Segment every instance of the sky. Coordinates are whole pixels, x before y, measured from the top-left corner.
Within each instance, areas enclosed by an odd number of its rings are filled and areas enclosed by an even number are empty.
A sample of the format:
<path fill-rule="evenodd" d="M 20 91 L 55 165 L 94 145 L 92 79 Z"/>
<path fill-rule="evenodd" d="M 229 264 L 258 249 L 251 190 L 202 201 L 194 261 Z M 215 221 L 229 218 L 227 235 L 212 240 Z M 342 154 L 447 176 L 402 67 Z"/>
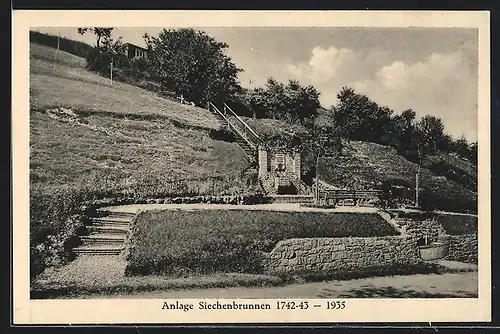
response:
<path fill-rule="evenodd" d="M 469 28 L 344 28 L 337 27 L 307 28 L 231 27 L 217 28 L 192 27 L 200 30 L 229 45 L 225 52 L 238 67 L 245 70 L 238 75 L 241 85 L 248 88 L 261 87 L 270 76 L 284 83 L 293 78 L 303 85 L 313 85 L 320 93 L 321 105 L 328 108 L 337 102 L 336 96 L 342 87 L 351 87 L 358 93 L 365 94 L 380 105 L 387 106 L 399 113 L 408 108 L 415 110 L 418 119 L 428 114 L 441 118 L 445 127 L 445 132 L 457 138 L 463 135 L 470 141 L 477 141 L 477 69 L 478 55 L 477 30 Z M 155 37 L 162 28 L 116 28 L 113 32 L 113 37 L 122 37 L 123 41 L 145 46 L 143 38 L 144 32 Z M 74 28 L 39 28 L 35 30 L 95 44 L 95 37 L 91 35 L 80 36 Z"/>

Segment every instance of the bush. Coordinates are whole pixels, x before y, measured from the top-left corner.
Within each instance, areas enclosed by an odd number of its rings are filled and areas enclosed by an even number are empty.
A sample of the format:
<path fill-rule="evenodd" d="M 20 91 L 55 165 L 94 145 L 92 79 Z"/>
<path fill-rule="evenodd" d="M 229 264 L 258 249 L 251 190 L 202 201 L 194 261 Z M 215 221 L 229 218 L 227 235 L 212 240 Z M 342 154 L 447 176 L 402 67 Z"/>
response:
<path fill-rule="evenodd" d="M 447 234 L 452 235 L 477 234 L 478 230 L 478 220 L 477 216 L 459 215 L 436 215 L 436 219 L 443 227 Z"/>
<path fill-rule="evenodd" d="M 87 65 L 87 69 L 101 74 L 106 76 L 110 76 L 111 66 L 111 62 L 113 61 L 114 68 L 121 64 L 124 68 L 128 67 L 128 59 L 123 54 L 110 50 L 109 52 L 95 49 L 92 49 L 87 55 L 86 59 Z M 115 71 L 112 72 L 115 73 Z"/>
<path fill-rule="evenodd" d="M 392 208 L 400 206 L 398 205 L 408 202 L 403 200 L 409 198 L 413 195 L 412 185 L 408 181 L 401 179 L 393 178 L 395 179 L 388 179 L 383 181 L 381 186 L 382 190 L 381 199 L 382 206 L 385 208 Z"/>
<path fill-rule="evenodd" d="M 84 214 L 85 210 L 84 203 L 92 197 L 86 188 L 52 187 L 41 187 L 36 185 L 32 185 L 30 191 L 30 277 L 32 278 L 43 272 L 47 267 L 63 264 L 73 259 L 72 249 L 80 244 L 78 236 L 86 234 L 89 217 Z M 87 208 L 87 212 L 91 213 L 93 209 Z"/>
<path fill-rule="evenodd" d="M 473 198 L 464 196 L 463 194 L 457 193 L 448 193 L 442 194 L 435 190 L 429 188 L 431 187 L 426 187 L 419 192 L 419 206 L 422 210 L 429 211 L 439 210 L 452 212 L 456 212 L 477 213 L 477 195 L 474 194 Z"/>
<path fill-rule="evenodd" d="M 439 161 L 431 162 L 428 168 L 432 171 L 437 175 L 444 176 L 449 179 L 456 182 L 461 185 L 472 191 L 477 191 L 477 176 L 471 174 L 459 168 L 457 168 L 453 165 L 442 160 Z"/>
<path fill-rule="evenodd" d="M 430 211 L 424 212 L 416 212 L 394 211 L 392 212 L 397 218 L 404 219 L 420 223 L 427 220 L 433 220 L 441 225 L 447 234 L 451 235 L 474 234 L 478 232 L 478 217 L 474 215 L 448 214 L 442 214 Z"/>

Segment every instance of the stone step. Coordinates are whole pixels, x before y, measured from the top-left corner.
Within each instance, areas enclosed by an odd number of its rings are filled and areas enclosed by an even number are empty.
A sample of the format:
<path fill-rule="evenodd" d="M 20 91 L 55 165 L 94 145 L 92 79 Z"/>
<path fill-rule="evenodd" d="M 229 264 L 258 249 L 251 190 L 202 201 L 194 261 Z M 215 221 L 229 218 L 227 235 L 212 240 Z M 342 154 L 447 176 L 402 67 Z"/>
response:
<path fill-rule="evenodd" d="M 100 213 L 103 217 L 110 218 L 114 217 L 119 218 L 128 218 L 132 219 L 137 215 L 135 212 L 117 211 L 110 211 L 103 209 L 97 211 Z"/>
<path fill-rule="evenodd" d="M 95 225 L 97 226 L 92 226 L 91 225 L 90 230 L 96 234 L 123 234 L 127 235 L 130 231 L 128 227 L 120 226 L 99 226 Z"/>
<path fill-rule="evenodd" d="M 125 229 L 129 230 L 131 225 L 130 223 L 115 222 L 111 221 L 109 222 L 94 222 L 93 227 L 110 228 L 114 228 L 116 227 Z"/>
<path fill-rule="evenodd" d="M 90 245 L 86 246 L 83 246 L 75 248 L 73 250 L 77 255 L 81 254 L 98 255 L 118 255 L 122 253 L 125 248 L 122 246 L 97 245 L 96 245 Z"/>
<path fill-rule="evenodd" d="M 134 219 L 132 216 L 132 218 L 126 217 L 106 216 L 106 217 L 93 218 L 94 223 L 99 224 L 107 223 L 116 224 L 125 224 L 127 225 L 132 223 Z"/>
<path fill-rule="evenodd" d="M 83 236 L 80 238 L 82 241 L 84 245 L 100 245 L 104 244 L 109 245 L 115 245 L 119 246 L 124 244 L 123 243 L 126 241 L 127 237 L 125 234 L 107 234 L 95 233 L 97 234 L 92 234 L 87 236 Z"/>

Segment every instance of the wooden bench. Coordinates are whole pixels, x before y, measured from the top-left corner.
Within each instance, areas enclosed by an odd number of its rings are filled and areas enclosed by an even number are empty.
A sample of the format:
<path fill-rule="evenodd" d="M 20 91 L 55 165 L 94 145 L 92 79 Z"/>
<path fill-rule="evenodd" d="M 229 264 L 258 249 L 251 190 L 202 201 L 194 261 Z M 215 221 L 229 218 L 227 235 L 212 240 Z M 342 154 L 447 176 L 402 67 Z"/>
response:
<path fill-rule="evenodd" d="M 353 204 L 357 206 L 360 200 L 366 200 L 379 199 L 382 191 L 376 190 L 361 190 L 339 189 L 334 190 L 319 190 L 318 195 L 318 201 L 323 202 L 328 205 L 332 204 L 335 205 L 341 200 L 351 200 L 355 203 Z"/>

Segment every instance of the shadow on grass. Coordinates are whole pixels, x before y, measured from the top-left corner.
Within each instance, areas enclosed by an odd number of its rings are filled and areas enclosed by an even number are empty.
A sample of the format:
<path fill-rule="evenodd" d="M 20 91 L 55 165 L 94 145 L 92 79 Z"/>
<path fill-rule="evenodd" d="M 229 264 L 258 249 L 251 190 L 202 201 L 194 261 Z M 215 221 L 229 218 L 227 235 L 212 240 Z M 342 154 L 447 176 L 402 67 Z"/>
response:
<path fill-rule="evenodd" d="M 317 296 L 320 298 L 328 298 L 332 297 L 341 298 L 477 298 L 479 294 L 463 291 L 457 291 L 453 293 L 436 293 L 421 291 L 397 289 L 393 287 L 361 287 L 363 288 L 349 290 L 339 294 L 337 291 L 329 289 L 323 289 L 321 293 Z"/>

